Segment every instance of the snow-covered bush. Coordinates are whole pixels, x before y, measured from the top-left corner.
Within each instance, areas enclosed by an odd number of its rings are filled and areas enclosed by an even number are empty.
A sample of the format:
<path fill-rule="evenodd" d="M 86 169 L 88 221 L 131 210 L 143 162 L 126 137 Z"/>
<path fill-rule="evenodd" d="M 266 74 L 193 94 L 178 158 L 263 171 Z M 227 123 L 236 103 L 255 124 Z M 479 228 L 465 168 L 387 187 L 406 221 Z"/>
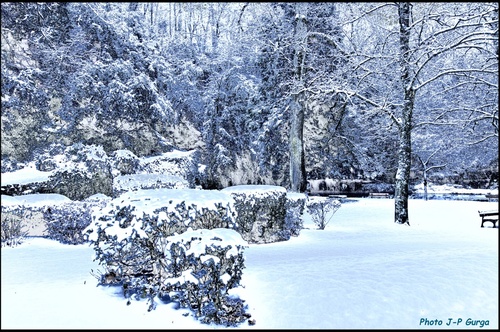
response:
<path fill-rule="evenodd" d="M 12 172 L 23 168 L 24 168 L 25 164 L 20 162 L 15 159 L 11 157 L 5 157 L 7 158 L 2 158 L 0 165 L 1 174 L 2 173 Z"/>
<path fill-rule="evenodd" d="M 297 236 L 300 234 L 300 230 L 303 229 L 303 221 L 302 217 L 305 208 L 306 198 L 305 194 L 299 193 L 294 193 L 288 192 L 287 195 L 286 209 L 285 224 L 284 228 L 286 232 L 289 232 L 291 236 Z"/>
<path fill-rule="evenodd" d="M 102 207 L 106 201 L 96 200 L 81 201 L 76 201 L 48 207 L 43 211 L 43 215 L 46 225 L 47 237 L 58 241 L 64 244 L 80 244 L 86 242 L 86 238 L 85 229 L 91 224 L 92 218 L 91 213 L 93 208 L 98 207 Z"/>
<path fill-rule="evenodd" d="M 230 325 L 238 323 L 248 317 L 244 312 L 243 301 L 229 294 L 229 290 L 238 286 L 244 266 L 242 251 L 246 243 L 234 229 L 234 216 L 231 196 L 223 192 L 191 189 L 158 189 L 128 192 L 110 201 L 104 208 L 94 209 L 92 223 L 86 231 L 95 251 L 95 260 L 105 267 L 106 272 L 98 275 L 101 284 L 118 284 L 122 286 L 124 295 L 129 298 L 146 298 L 149 302 L 149 310 L 153 310 L 156 305 L 155 299 L 171 298 L 196 312 L 196 316 L 204 322 Z"/>
<path fill-rule="evenodd" d="M 2 218 L 4 215 L 15 215 L 23 221 L 26 231 L 25 236 L 34 235 L 43 236 L 46 232 L 46 222 L 43 216 L 43 211 L 49 207 L 55 207 L 61 204 L 64 204 L 72 202 L 68 197 L 56 194 L 27 194 L 29 195 L 12 196 L 2 195 Z"/>
<path fill-rule="evenodd" d="M 196 313 L 196 317 L 205 323 L 212 323 L 233 326 L 243 321 L 250 316 L 245 311 L 244 301 L 237 296 L 230 294 L 230 290 L 239 287 L 244 267 L 243 249 L 246 247 L 246 243 L 236 231 L 227 229 L 205 230 L 189 231 L 182 234 L 169 237 L 170 245 L 167 249 L 169 254 L 167 256 L 173 264 L 171 271 L 176 271 L 171 277 L 166 279 L 165 290 L 171 293 L 174 300 L 178 300 L 181 305 L 189 308 Z"/>
<path fill-rule="evenodd" d="M 2 205 L 1 222 L 1 243 L 2 247 L 7 246 L 13 247 L 18 245 L 22 243 L 25 238 L 28 234 L 26 227 L 27 226 L 25 221 L 29 214 L 29 211 L 21 208 L 12 209 L 6 210 Z"/>
<path fill-rule="evenodd" d="M 335 212 L 339 209 L 341 205 L 340 201 L 332 198 L 311 197 L 306 205 L 307 209 L 311 216 L 314 223 L 320 230 L 324 230 L 326 226 L 331 220 Z M 328 216 L 331 212 L 331 214 L 328 218 Z"/>
<path fill-rule="evenodd" d="M 237 213 L 236 221 L 237 225 L 236 229 L 242 236 L 247 241 L 251 243 L 268 243 L 288 240 L 291 234 L 290 230 L 286 229 L 287 225 L 285 221 L 287 213 L 286 209 L 287 201 L 287 195 L 286 188 L 278 186 L 262 185 L 240 185 L 224 188 L 222 192 L 230 193 L 234 200 L 234 207 Z"/>
<path fill-rule="evenodd" d="M 11 196 L 2 195 L 2 232 L 10 232 L 14 229 L 8 225 L 4 228 L 4 217 L 13 217 L 17 220 L 23 221 L 26 231 L 23 235 L 28 235 L 45 236 L 65 244 L 79 244 L 85 242 L 85 236 L 84 231 L 91 221 L 91 209 L 104 206 L 106 202 L 111 198 L 101 194 L 92 196 L 83 201 L 72 201 L 68 197 L 57 194 L 29 194 L 31 195 Z"/>

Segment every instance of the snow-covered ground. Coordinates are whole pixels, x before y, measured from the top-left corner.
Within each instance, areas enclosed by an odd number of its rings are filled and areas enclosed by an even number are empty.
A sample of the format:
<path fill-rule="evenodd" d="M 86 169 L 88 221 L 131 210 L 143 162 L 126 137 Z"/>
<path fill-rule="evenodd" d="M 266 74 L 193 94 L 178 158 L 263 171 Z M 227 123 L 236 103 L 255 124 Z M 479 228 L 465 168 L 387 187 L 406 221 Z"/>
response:
<path fill-rule="evenodd" d="M 498 329 L 498 228 L 480 227 L 479 210 L 498 209 L 498 202 L 431 200 L 411 199 L 409 203 L 411 227 L 394 224 L 394 201 L 390 199 L 362 199 L 345 201 L 324 230 L 316 230 L 309 214 L 304 216 L 305 226 L 300 235 L 287 241 L 268 244 L 250 244 L 245 251 L 245 267 L 241 287 L 235 290 L 246 303 L 255 325 L 242 324 L 238 328 L 251 329 L 366 329 L 479 328 Z M 177 309 L 175 303 L 159 303 L 155 311 L 147 312 L 147 303 L 134 301 L 128 307 L 118 287 L 96 287 L 97 281 L 90 273 L 102 268 L 92 261 L 93 249 L 88 245 L 64 245 L 46 238 L 30 237 L 17 247 L 1 247 L 1 329 L 202 329 L 225 328 L 200 324 L 187 309 Z"/>

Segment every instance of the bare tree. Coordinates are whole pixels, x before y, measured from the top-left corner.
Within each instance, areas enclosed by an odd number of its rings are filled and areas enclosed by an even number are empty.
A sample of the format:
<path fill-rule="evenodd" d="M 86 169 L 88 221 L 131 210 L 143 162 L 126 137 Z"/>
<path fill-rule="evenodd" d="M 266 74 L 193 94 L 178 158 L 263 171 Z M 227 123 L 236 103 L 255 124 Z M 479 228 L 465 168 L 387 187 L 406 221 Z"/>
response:
<path fill-rule="evenodd" d="M 441 4 L 398 2 L 394 4 L 375 4 L 363 7 L 357 18 L 351 18 L 350 26 L 363 36 L 375 32 L 372 43 L 364 39 L 365 45 L 357 44 L 351 47 L 356 63 L 358 75 L 357 85 L 350 93 L 372 107 L 372 111 L 388 115 L 399 135 L 398 164 L 395 179 L 395 214 L 394 221 L 399 224 L 409 224 L 408 200 L 412 150 L 412 133 L 417 126 L 464 124 L 463 115 L 465 111 L 477 115 L 487 113 L 494 126 L 498 126 L 498 104 L 489 102 L 473 108 L 469 105 L 480 100 L 467 93 L 470 87 L 480 90 L 483 96 L 498 96 L 498 56 L 490 56 L 498 50 L 493 34 L 498 33 L 493 27 L 498 20 L 498 7 L 496 7 L 496 19 L 493 14 L 495 7 L 490 4 L 472 3 L 445 3 Z M 428 96 L 437 96 L 439 92 L 442 98 L 437 102 Z M 452 93 L 457 98 L 448 98 Z M 476 136 L 483 133 L 475 132 Z"/>
<path fill-rule="evenodd" d="M 434 169 L 446 167 L 446 164 L 440 165 L 430 165 L 430 162 L 432 158 L 435 154 L 439 152 L 439 149 L 438 149 L 434 151 L 424 160 L 420 155 L 417 154 L 417 157 L 420 162 L 422 166 L 423 177 L 424 193 L 424 199 L 428 201 L 428 193 L 427 189 L 428 185 L 428 172 Z"/>

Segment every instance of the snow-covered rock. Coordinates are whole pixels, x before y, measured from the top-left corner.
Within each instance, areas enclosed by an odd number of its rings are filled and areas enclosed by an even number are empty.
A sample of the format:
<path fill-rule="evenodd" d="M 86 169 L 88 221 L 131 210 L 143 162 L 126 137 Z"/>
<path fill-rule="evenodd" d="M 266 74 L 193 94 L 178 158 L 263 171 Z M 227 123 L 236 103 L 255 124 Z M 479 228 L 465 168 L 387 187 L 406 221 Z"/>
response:
<path fill-rule="evenodd" d="M 145 157 L 140 160 L 141 173 L 154 174 L 169 174 L 178 176 L 187 180 L 190 188 L 194 188 L 200 183 L 199 174 L 199 166 L 198 164 L 199 152 L 195 150 L 191 150 L 189 151 L 174 151 L 161 154 L 157 156 Z"/>
<path fill-rule="evenodd" d="M 173 189 L 180 189 L 189 188 L 189 184 L 187 180 L 179 176 L 167 174 L 132 174 L 128 175 L 122 175 L 113 178 L 113 191 L 115 198 L 124 192 L 142 189 L 158 189 L 162 188 Z"/>
<path fill-rule="evenodd" d="M 101 146 L 77 144 L 67 147 L 57 145 L 53 146 L 24 167 L 10 172 L 2 173 L 2 194 L 13 195 L 19 195 L 35 193 L 57 193 L 68 197 L 73 200 L 82 200 L 99 193 L 108 196 L 116 196 L 128 190 L 162 188 L 196 188 L 200 183 L 200 166 L 198 162 L 199 154 L 196 150 L 167 152 L 159 155 L 139 158 L 129 150 L 115 150 L 109 157 Z"/>

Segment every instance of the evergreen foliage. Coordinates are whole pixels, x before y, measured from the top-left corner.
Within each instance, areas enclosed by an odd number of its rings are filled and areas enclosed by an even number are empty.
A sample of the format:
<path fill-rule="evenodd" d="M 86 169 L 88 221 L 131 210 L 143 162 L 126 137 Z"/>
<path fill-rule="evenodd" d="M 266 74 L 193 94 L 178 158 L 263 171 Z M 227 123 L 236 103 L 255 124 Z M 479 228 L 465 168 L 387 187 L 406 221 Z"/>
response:
<path fill-rule="evenodd" d="M 221 211 L 221 206 L 216 204 L 215 209 L 202 209 L 202 213 L 192 213 L 198 210 L 183 201 L 175 206 L 175 210 L 161 209 L 151 215 L 144 213 L 141 217 L 135 216 L 136 207 L 129 205 L 116 208 L 108 214 L 94 214 L 96 219 L 86 232 L 95 250 L 95 259 L 106 268 L 106 273 L 95 273 L 101 284 L 109 284 L 120 285 L 126 298 L 139 300 L 147 299 L 150 311 L 155 309 L 157 300 L 177 302 L 184 307 L 191 309 L 197 318 L 207 324 L 212 323 L 230 326 L 237 325 L 250 316 L 245 311 L 244 301 L 230 293 L 231 289 L 239 287 L 244 266 L 243 251 L 246 243 L 236 231 L 232 230 L 223 220 L 228 217 L 227 213 L 217 215 L 211 212 Z M 219 238 L 221 233 L 225 238 Z"/>

